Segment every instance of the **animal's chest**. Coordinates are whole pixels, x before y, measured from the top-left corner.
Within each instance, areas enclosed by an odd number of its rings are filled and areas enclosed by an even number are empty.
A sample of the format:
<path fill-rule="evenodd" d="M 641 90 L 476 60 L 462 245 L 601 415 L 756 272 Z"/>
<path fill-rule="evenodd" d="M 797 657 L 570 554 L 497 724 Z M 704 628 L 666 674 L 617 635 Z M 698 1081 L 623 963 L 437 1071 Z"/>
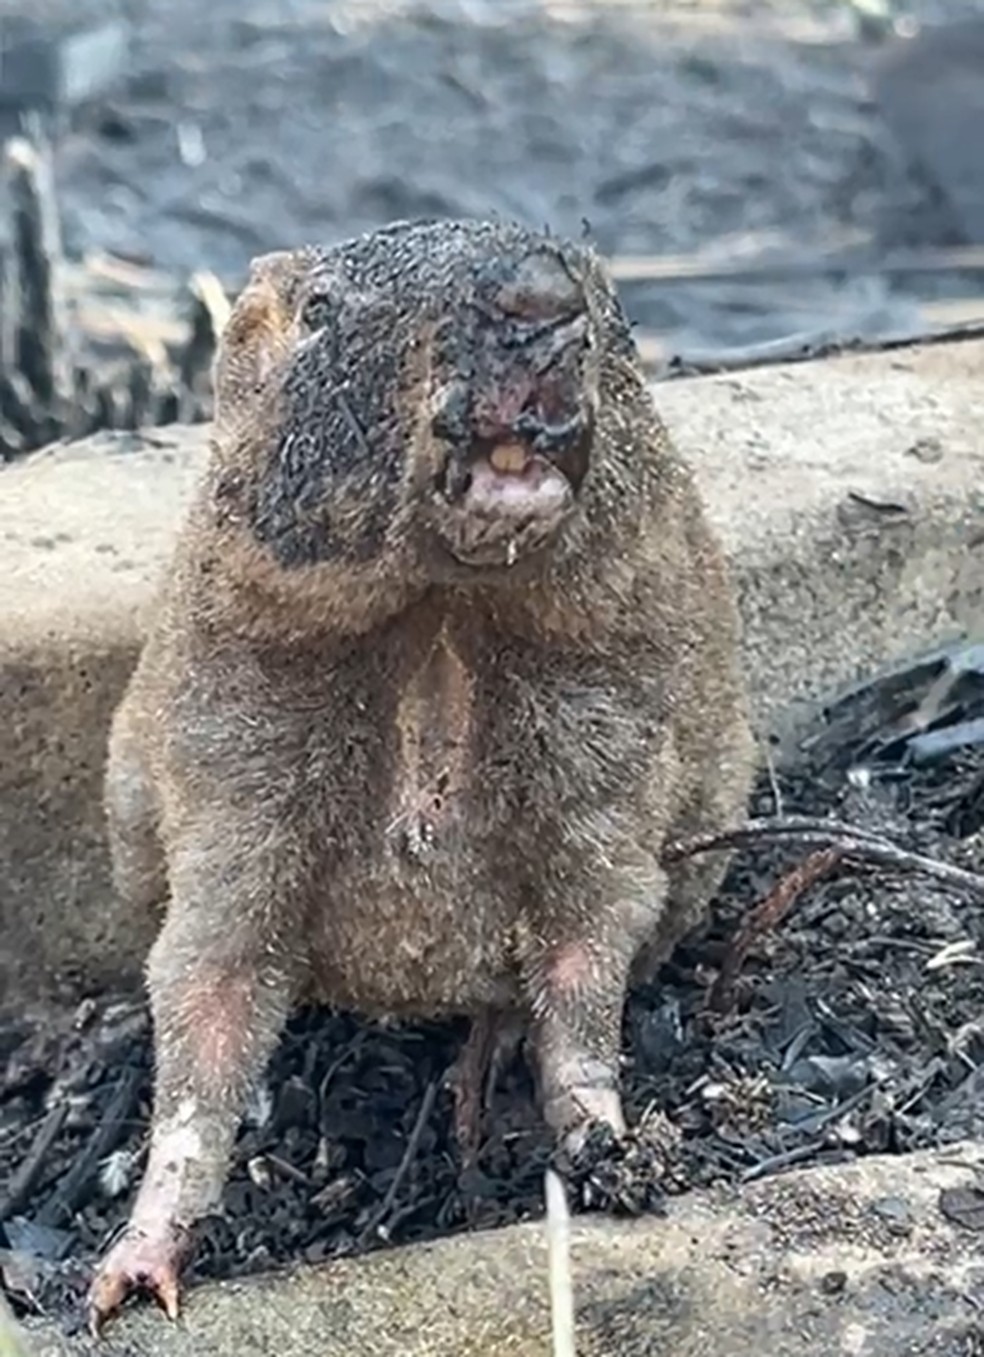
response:
<path fill-rule="evenodd" d="M 307 763 L 304 806 L 319 808 L 307 822 L 314 853 L 312 940 L 322 992 L 334 1001 L 382 1011 L 465 1009 L 501 997 L 514 977 L 516 937 L 527 928 L 552 857 L 569 864 L 572 809 L 587 815 L 600 798 L 610 811 L 626 782 L 631 790 L 640 737 L 594 663 L 575 667 L 516 646 L 481 644 L 438 626 L 414 646 L 377 647 L 373 665 L 336 678 L 344 700 L 331 726 L 311 735 L 322 756 Z"/>
<path fill-rule="evenodd" d="M 481 712 L 479 702 L 484 695 L 480 677 L 442 632 L 417 664 L 411 667 L 394 695 L 382 811 L 383 856 L 422 862 L 439 854 L 452 841 L 460 841 L 470 816 L 478 822 L 471 826 L 478 836 L 481 830 L 480 766 L 485 740 L 496 732 L 489 730 L 490 711 Z"/>
<path fill-rule="evenodd" d="M 391 660 L 381 654 L 376 682 L 351 685 L 348 723 L 331 741 L 344 751 L 339 776 L 351 775 L 337 802 L 312 786 L 312 804 L 324 807 L 326 844 L 323 867 L 315 882 L 315 964 L 322 991 L 332 1000 L 376 1011 L 444 1011 L 467 1008 L 500 997 L 510 968 L 514 927 L 523 899 L 516 858 L 511 867 L 502 861 L 512 818 L 519 813 L 526 776 L 519 760 L 497 760 L 494 753 L 512 742 L 517 710 L 500 682 L 458 649 L 442 631 L 428 644 Z"/>
<path fill-rule="evenodd" d="M 625 701 L 592 658 L 576 665 L 514 645 L 481 644 L 442 625 L 415 646 L 380 652 L 375 666 L 337 682 L 347 704 L 318 736 L 324 758 L 309 766 L 311 802 L 325 812 L 325 845 L 332 845 L 337 870 L 370 873 L 376 882 L 390 877 L 397 891 L 419 881 L 423 892 L 431 881 L 477 880 L 484 873 L 495 879 L 524 861 L 535 868 L 538 849 L 569 820 L 572 807 L 619 799 L 636 779 L 644 739 L 644 705 Z"/>

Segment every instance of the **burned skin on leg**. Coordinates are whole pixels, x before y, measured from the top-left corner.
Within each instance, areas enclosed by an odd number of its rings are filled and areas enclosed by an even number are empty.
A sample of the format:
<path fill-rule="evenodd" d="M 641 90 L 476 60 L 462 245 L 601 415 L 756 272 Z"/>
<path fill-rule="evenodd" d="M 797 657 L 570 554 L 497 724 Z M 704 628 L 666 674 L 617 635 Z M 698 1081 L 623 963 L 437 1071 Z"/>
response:
<path fill-rule="evenodd" d="M 173 1319 L 178 1311 L 180 1274 L 193 1252 L 197 1224 L 219 1205 L 238 1126 L 250 1091 L 259 1079 L 274 1048 L 298 988 L 298 971 L 274 926 L 257 926 L 257 900 L 277 900 L 279 883 L 231 864 L 225 872 L 213 862 L 199 873 L 201 883 L 239 885 L 219 907 L 205 908 L 201 893 L 188 898 L 177 891 L 148 963 L 148 982 L 155 1033 L 154 1107 L 148 1163 L 126 1230 L 102 1261 L 89 1294 L 89 1323 L 95 1335 L 131 1292 L 150 1292 Z M 182 871 L 173 874 L 180 888 Z"/>
<path fill-rule="evenodd" d="M 533 1043 L 537 1059 L 543 1112 L 546 1122 L 571 1152 L 576 1152 L 593 1123 L 605 1123 L 618 1137 L 626 1132 L 620 1094 L 619 1060 L 622 1019 L 632 964 L 638 950 L 657 925 L 666 882 L 654 866 L 651 890 L 643 896 L 603 903 L 615 883 L 600 884 L 597 895 L 580 887 L 577 900 L 568 900 L 567 911 L 557 911 L 550 925 L 538 920 L 538 935 L 523 947 L 523 973 L 531 1010 Z"/>
<path fill-rule="evenodd" d="M 623 664 L 621 675 L 585 649 L 576 664 L 569 653 L 552 686 L 544 689 L 545 673 L 536 676 L 538 707 L 552 715 L 540 721 L 540 742 L 545 756 L 538 772 L 540 797 L 530 810 L 522 844 L 530 864 L 529 899 L 525 901 L 516 952 L 530 1009 L 544 1115 L 551 1128 L 573 1151 L 593 1122 L 603 1122 L 618 1136 L 625 1130 L 619 1088 L 619 1059 L 623 1011 L 633 965 L 640 951 L 667 928 L 668 880 L 652 848 L 661 843 L 674 810 L 680 759 L 670 726 L 646 714 L 658 712 L 658 699 L 647 690 L 650 657 L 644 653 Z"/>

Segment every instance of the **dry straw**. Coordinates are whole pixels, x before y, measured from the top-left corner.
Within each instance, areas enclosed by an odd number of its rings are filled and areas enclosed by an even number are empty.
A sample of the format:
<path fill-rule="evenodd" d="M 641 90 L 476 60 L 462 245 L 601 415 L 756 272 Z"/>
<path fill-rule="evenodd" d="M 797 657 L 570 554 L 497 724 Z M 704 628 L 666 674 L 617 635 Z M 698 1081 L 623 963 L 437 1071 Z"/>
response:
<path fill-rule="evenodd" d="M 565 1191 L 558 1174 L 548 1169 L 545 1175 L 545 1188 L 551 1313 L 553 1344 L 553 1357 L 575 1357 L 573 1292 L 570 1261 L 570 1215 Z"/>

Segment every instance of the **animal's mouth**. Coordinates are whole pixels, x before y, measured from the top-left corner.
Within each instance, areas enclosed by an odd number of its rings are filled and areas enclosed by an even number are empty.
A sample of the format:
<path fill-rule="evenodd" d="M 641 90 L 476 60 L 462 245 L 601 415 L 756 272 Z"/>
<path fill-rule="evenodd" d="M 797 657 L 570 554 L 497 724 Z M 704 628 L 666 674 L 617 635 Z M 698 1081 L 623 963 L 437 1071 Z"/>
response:
<path fill-rule="evenodd" d="M 439 535 L 450 554 L 466 565 L 509 566 L 547 546 L 574 506 L 587 472 L 594 422 L 589 356 L 593 343 L 584 289 L 556 256 L 546 251 L 514 264 L 490 266 L 490 277 L 477 285 L 458 327 L 445 336 L 442 353 L 452 376 L 434 392 L 431 425 L 440 460 L 433 501 Z"/>
<path fill-rule="evenodd" d="M 454 496 L 444 512 L 444 536 L 449 550 L 462 564 L 512 566 L 522 556 L 547 543 L 574 505 L 574 489 L 568 477 L 551 459 L 518 440 L 495 444 L 478 452 L 458 476 Z"/>
<path fill-rule="evenodd" d="M 532 450 L 519 441 L 494 445 L 487 453 L 480 454 L 466 470 L 461 500 L 464 511 L 496 511 L 510 517 L 551 511 L 558 499 L 569 497 L 572 488 L 568 479 L 547 457 Z"/>

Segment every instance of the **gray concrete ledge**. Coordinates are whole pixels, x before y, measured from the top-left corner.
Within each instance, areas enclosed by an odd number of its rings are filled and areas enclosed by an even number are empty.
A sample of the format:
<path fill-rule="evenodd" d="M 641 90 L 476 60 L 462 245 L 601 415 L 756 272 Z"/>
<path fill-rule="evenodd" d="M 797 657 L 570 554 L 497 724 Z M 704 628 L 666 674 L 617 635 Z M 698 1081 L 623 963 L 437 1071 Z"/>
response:
<path fill-rule="evenodd" d="M 957 634 L 981 633 L 984 571 L 984 343 L 970 342 L 885 355 L 857 357 L 661 385 L 657 399 L 678 441 L 691 457 L 731 557 L 745 621 L 745 655 L 760 729 L 788 733 L 817 697 L 899 655 Z M 0 926 L 0 1007 L 137 979 L 156 921 L 124 917 L 110 897 L 100 803 L 105 737 L 110 714 L 133 664 L 153 586 L 203 459 L 207 429 L 179 429 L 106 436 L 47 451 L 0 473 Z"/>
<path fill-rule="evenodd" d="M 983 1271 L 978 1234 L 951 1224 L 940 1211 L 940 1190 L 971 1186 L 984 1163 L 984 1147 L 956 1144 L 944 1152 L 862 1160 L 853 1165 L 808 1170 L 750 1186 L 741 1193 L 694 1193 L 671 1203 L 667 1220 L 574 1222 L 571 1241 L 578 1357 L 927 1357 L 963 1357 L 979 1351 Z M 83 1339 L 63 1340 L 52 1325 L 34 1322 L 28 1332 L 35 1357 L 66 1357 L 98 1352 L 104 1357 L 389 1357 L 551 1357 L 546 1244 L 542 1225 L 533 1223 L 242 1282 L 192 1288 L 182 1318 L 173 1328 L 149 1306 L 126 1312 L 99 1350 Z"/>

